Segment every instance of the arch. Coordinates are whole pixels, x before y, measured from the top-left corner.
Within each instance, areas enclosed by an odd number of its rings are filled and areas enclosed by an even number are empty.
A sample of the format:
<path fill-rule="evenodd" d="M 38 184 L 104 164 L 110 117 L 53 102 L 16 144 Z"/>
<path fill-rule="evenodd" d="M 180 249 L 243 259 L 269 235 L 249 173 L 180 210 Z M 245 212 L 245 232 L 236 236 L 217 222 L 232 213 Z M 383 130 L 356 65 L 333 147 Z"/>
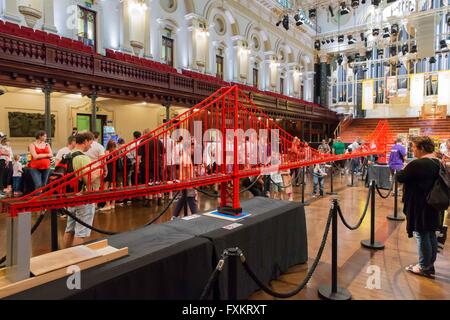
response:
<path fill-rule="evenodd" d="M 196 13 L 195 12 L 195 7 L 193 1 L 194 0 L 184 0 L 186 14 Z"/>
<path fill-rule="evenodd" d="M 264 52 L 271 51 L 272 49 L 270 41 L 266 31 L 261 29 L 259 26 L 255 26 L 254 23 L 249 23 L 246 28 L 244 36 L 249 44 L 250 44 L 253 36 L 255 35 L 257 36 L 260 43 L 262 45 L 260 49 Z"/>
<path fill-rule="evenodd" d="M 204 8 L 203 17 L 204 17 L 210 22 L 212 21 L 214 9 L 217 9 L 222 12 L 229 24 L 231 30 L 232 36 L 235 36 L 240 35 L 239 26 L 231 11 L 227 6 L 225 3 L 222 7 L 222 2 L 218 0 L 210 0 L 206 5 Z"/>

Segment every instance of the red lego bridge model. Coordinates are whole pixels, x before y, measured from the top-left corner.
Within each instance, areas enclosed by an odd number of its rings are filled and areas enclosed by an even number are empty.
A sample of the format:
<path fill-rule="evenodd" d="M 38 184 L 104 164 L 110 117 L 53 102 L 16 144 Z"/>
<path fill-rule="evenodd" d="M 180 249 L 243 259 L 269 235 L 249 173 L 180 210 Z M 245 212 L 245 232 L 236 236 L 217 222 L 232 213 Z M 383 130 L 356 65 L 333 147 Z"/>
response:
<path fill-rule="evenodd" d="M 14 217 L 23 212 L 33 212 L 107 201 L 133 198 L 213 184 L 220 183 L 220 207 L 240 211 L 239 190 L 240 180 L 247 177 L 256 176 L 275 170 L 279 171 L 352 158 L 379 155 L 385 156 L 390 135 L 387 121 L 380 121 L 372 134 L 364 138 L 364 143 L 357 152 L 338 156 L 321 153 L 290 135 L 254 105 L 250 98 L 236 86 L 221 88 L 207 99 L 160 127 L 78 171 L 68 174 L 25 196 L 1 201 L 3 211 Z M 131 183 L 124 186 L 116 182 L 106 188 L 104 179 L 108 167 L 111 181 L 129 181 L 131 172 Z M 93 172 L 101 173 L 102 178 L 95 182 L 92 177 Z M 78 190 L 81 178 L 85 181 L 83 190 Z M 141 158 L 133 164 L 130 159 Z"/>

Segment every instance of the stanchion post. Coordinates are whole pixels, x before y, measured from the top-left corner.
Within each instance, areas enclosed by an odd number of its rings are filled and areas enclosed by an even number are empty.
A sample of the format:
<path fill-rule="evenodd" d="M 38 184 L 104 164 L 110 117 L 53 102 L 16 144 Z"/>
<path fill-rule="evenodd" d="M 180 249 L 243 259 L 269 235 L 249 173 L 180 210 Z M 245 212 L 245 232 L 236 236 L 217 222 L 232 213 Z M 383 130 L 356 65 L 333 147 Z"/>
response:
<path fill-rule="evenodd" d="M 351 179 L 351 184 L 346 185 L 349 187 L 354 187 L 354 174 L 352 166 L 352 163 L 350 162 Z"/>
<path fill-rule="evenodd" d="M 182 193 L 183 205 L 184 217 L 187 217 L 188 215 L 188 211 L 187 194 L 187 189 L 183 189 Z"/>
<path fill-rule="evenodd" d="M 330 172 L 330 192 L 327 192 L 328 195 L 338 195 L 336 194 L 338 193 L 334 192 L 333 179 L 333 167 L 332 165 Z"/>
<path fill-rule="evenodd" d="M 376 194 L 375 193 L 376 184 L 375 180 L 372 180 L 371 183 L 370 187 L 371 197 L 371 208 L 370 235 L 370 239 L 368 240 L 363 240 L 361 241 L 361 245 L 366 248 L 377 250 L 384 249 L 384 244 L 375 240 L 375 213 L 376 208 L 375 199 Z"/>
<path fill-rule="evenodd" d="M 58 211 L 56 210 L 51 210 L 51 250 L 53 251 L 57 251 L 58 249 Z"/>
<path fill-rule="evenodd" d="M 337 209 L 339 204 L 336 198 L 332 200 L 332 269 L 331 286 L 327 285 L 320 285 L 318 291 L 319 296 L 324 299 L 329 300 L 350 300 L 352 296 L 350 292 L 346 289 L 338 286 L 337 256 L 338 244 L 338 211 Z"/>
<path fill-rule="evenodd" d="M 237 280 L 238 282 L 237 275 L 238 262 L 239 260 L 241 254 L 242 256 L 242 251 L 238 248 L 228 248 L 225 253 L 228 257 L 228 262 L 227 260 L 228 268 L 228 300 L 237 300 Z"/>
<path fill-rule="evenodd" d="M 405 219 L 404 217 L 400 216 L 398 216 L 398 186 L 397 175 L 397 171 L 395 171 L 394 174 L 393 178 L 394 190 L 394 211 L 393 215 L 391 215 L 387 216 L 387 219 L 394 221 L 404 221 Z"/>
<path fill-rule="evenodd" d="M 301 202 L 304 206 L 308 206 L 309 204 L 309 202 L 305 201 L 305 181 L 306 167 L 303 167 L 302 170 L 302 192 Z"/>

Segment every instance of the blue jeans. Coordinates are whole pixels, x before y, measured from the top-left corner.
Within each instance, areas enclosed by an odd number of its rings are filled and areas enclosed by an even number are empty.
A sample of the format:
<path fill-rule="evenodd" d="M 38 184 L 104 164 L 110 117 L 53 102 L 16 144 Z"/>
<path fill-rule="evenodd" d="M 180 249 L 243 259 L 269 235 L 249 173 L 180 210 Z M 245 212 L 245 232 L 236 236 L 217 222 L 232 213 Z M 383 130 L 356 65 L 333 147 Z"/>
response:
<path fill-rule="evenodd" d="M 29 172 L 33 181 L 34 187 L 32 190 L 35 190 L 40 188 L 46 185 L 49 177 L 50 171 L 50 169 L 35 169 L 31 168 Z"/>
<path fill-rule="evenodd" d="M 324 195 L 324 177 L 320 177 L 314 174 L 313 175 L 313 193 L 316 194 L 317 194 L 317 189 L 318 185 L 320 185 L 319 190 L 320 188 L 320 195 Z"/>
<path fill-rule="evenodd" d="M 418 247 L 419 260 L 419 264 L 422 269 L 426 269 L 434 265 L 435 259 L 436 261 L 438 243 L 437 242 L 436 233 L 433 231 L 426 232 L 414 232 L 414 235 L 417 241 Z"/>
<path fill-rule="evenodd" d="M 21 192 L 22 190 L 22 177 L 20 176 L 16 177 L 13 177 L 13 192 Z"/>
<path fill-rule="evenodd" d="M 360 170 L 360 158 L 355 158 L 351 159 L 351 161 L 352 169 L 354 173 L 358 173 Z"/>

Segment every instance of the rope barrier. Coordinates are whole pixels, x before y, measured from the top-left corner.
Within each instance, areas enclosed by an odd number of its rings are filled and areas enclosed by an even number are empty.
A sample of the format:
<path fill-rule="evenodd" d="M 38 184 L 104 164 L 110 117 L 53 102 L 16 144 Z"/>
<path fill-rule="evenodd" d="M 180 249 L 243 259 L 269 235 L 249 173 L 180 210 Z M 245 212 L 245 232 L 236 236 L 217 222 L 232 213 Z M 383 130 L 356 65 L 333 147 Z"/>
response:
<path fill-rule="evenodd" d="M 68 210 L 64 208 L 62 209 L 61 209 L 64 213 L 70 217 L 78 223 L 82 225 L 87 228 L 102 234 L 109 235 L 114 235 L 118 233 L 116 232 L 114 232 L 102 230 L 95 227 L 86 223 L 78 218 L 75 214 L 72 213 Z"/>
<path fill-rule="evenodd" d="M 359 228 L 361 225 L 368 211 L 370 199 L 371 197 L 371 190 L 374 186 L 374 184 L 372 183 L 368 191 L 367 199 L 366 202 L 364 210 L 357 224 L 353 226 L 352 226 L 347 222 L 342 213 L 340 206 L 337 207 L 338 212 L 341 219 L 343 223 L 347 228 L 351 230 L 355 230 Z"/>
<path fill-rule="evenodd" d="M 148 226 L 152 224 L 156 221 L 163 215 L 165 214 L 170 207 L 171 205 L 178 196 L 179 195 L 181 191 L 178 191 L 167 205 L 158 216 L 153 219 L 144 226 Z"/>
<path fill-rule="evenodd" d="M 228 257 L 228 255 L 224 253 L 226 252 L 225 250 L 223 254 L 222 252 L 221 258 L 212 274 L 210 276 L 203 290 L 199 300 L 205 300 L 208 296 L 213 286 L 217 280 L 220 273 L 223 269 L 225 262 Z"/>
<path fill-rule="evenodd" d="M 244 255 L 241 253 L 240 259 L 243 266 L 246 271 L 249 275 L 262 290 L 268 294 L 274 297 L 283 299 L 291 297 L 299 293 L 307 284 L 311 278 L 317 267 L 320 260 L 327 241 L 328 235 L 330 229 L 333 212 L 332 207 L 329 212 L 329 213 L 325 230 L 323 236 L 321 244 L 316 257 L 304 280 L 300 283 L 298 287 L 291 291 L 283 293 L 276 292 L 264 284 L 256 275 L 248 264 Z"/>

